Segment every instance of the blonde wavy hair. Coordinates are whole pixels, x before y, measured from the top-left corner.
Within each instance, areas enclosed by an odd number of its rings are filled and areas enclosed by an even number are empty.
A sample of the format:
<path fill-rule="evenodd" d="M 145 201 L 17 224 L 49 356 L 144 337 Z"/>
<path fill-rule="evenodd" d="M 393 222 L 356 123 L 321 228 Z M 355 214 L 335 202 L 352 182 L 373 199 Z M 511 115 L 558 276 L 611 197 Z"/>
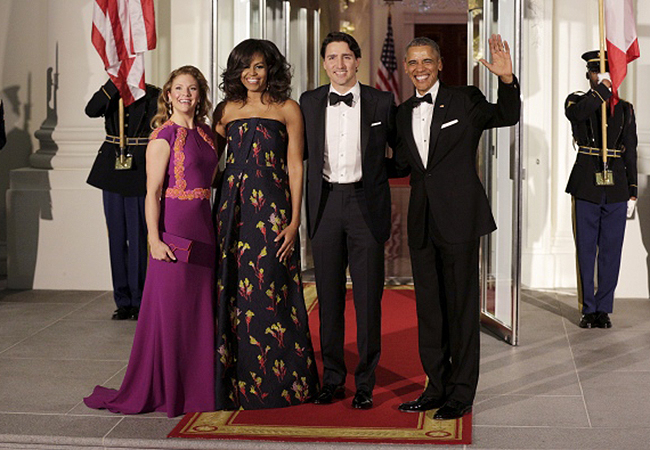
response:
<path fill-rule="evenodd" d="M 207 80 L 199 69 L 190 65 L 186 65 L 172 71 L 167 81 L 163 87 L 157 101 L 158 109 L 156 114 L 151 121 L 151 128 L 155 129 L 167 121 L 173 113 L 172 106 L 168 99 L 174 79 L 180 75 L 191 75 L 198 82 L 199 88 L 199 100 L 195 112 L 195 120 L 199 123 L 205 123 L 208 116 L 212 109 L 212 104 L 209 98 L 210 91 Z"/>

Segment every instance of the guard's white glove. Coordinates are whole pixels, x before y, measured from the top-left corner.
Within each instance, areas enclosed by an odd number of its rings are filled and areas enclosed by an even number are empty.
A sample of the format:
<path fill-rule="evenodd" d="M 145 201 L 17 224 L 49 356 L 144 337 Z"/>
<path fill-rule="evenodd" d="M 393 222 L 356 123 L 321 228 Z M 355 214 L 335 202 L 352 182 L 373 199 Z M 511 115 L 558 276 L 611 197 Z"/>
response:
<path fill-rule="evenodd" d="M 633 215 L 635 208 L 637 200 L 635 199 L 629 199 L 627 203 L 627 218 L 631 218 Z"/>
<path fill-rule="evenodd" d="M 605 72 L 603 73 L 599 73 L 597 74 L 598 78 L 598 83 L 600 83 L 604 80 L 608 80 L 611 84 L 611 80 L 609 72 Z"/>

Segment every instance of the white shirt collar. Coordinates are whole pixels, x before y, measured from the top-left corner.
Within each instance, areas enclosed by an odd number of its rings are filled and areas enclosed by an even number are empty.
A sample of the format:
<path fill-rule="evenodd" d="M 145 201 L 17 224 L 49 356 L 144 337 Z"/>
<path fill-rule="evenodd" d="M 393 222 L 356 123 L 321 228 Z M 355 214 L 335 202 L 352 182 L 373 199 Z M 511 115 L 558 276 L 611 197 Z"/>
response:
<path fill-rule="evenodd" d="M 330 83 L 329 93 L 333 92 L 339 95 L 343 96 L 349 94 L 347 93 L 352 93 L 353 97 L 353 105 L 357 103 L 359 101 L 360 97 L 360 83 L 357 81 L 353 87 L 347 91 L 343 93 L 340 93 L 334 89 L 332 85 Z"/>
<path fill-rule="evenodd" d="M 435 84 L 426 92 L 422 95 L 421 96 L 417 90 L 416 91 L 416 97 L 420 98 L 425 96 L 430 93 L 433 101 L 435 104 L 435 99 L 436 99 L 439 88 L 440 83 L 438 79 Z"/>

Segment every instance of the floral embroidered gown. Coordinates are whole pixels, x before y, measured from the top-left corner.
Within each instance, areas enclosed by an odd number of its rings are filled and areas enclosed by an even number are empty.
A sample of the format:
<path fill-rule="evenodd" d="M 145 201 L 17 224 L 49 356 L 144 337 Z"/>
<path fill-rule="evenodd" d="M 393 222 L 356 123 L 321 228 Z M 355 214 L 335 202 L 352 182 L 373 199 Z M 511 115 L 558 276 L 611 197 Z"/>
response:
<path fill-rule="evenodd" d="M 177 262 L 158 261 L 150 257 L 136 333 L 125 377 L 119 390 L 97 386 L 92 394 L 83 400 L 88 407 L 129 414 L 157 411 L 165 412 L 171 417 L 190 412 L 214 410 L 214 324 L 213 301 L 214 290 L 215 238 L 210 209 L 211 180 L 218 161 L 209 127 L 201 125 L 189 130 L 169 121 L 152 132 L 151 139 L 166 139 L 170 146 L 170 162 L 165 176 L 159 228 L 161 233 L 192 240 L 188 262 L 183 262 L 179 254 Z M 169 235 L 162 234 L 163 240 L 174 250 Z"/>
<path fill-rule="evenodd" d="M 281 243 L 273 241 L 291 219 L 291 202 L 286 164 L 287 136 L 285 124 L 272 119 L 254 118 L 236 120 L 227 125 L 228 154 L 216 211 L 217 241 L 219 256 L 217 275 L 217 340 L 215 396 L 217 410 L 277 408 L 306 402 L 318 392 L 318 378 L 310 336 L 300 274 L 299 251 L 295 252 L 282 264 L 276 254 Z"/>

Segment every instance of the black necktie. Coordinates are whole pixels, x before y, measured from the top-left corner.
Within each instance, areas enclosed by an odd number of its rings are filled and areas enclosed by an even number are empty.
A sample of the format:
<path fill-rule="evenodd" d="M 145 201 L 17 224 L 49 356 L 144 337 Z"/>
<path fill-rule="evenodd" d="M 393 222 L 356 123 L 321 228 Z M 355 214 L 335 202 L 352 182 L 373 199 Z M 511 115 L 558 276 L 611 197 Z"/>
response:
<path fill-rule="evenodd" d="M 418 107 L 421 103 L 426 102 L 433 105 L 431 93 L 427 93 L 425 96 L 421 97 L 416 97 L 414 98 L 413 103 L 414 107 Z"/>
<path fill-rule="evenodd" d="M 330 92 L 329 97 L 329 101 L 331 106 L 337 105 L 339 102 L 343 102 L 350 107 L 352 107 L 353 101 L 353 94 L 349 93 L 344 96 L 342 96 L 334 92 Z"/>

